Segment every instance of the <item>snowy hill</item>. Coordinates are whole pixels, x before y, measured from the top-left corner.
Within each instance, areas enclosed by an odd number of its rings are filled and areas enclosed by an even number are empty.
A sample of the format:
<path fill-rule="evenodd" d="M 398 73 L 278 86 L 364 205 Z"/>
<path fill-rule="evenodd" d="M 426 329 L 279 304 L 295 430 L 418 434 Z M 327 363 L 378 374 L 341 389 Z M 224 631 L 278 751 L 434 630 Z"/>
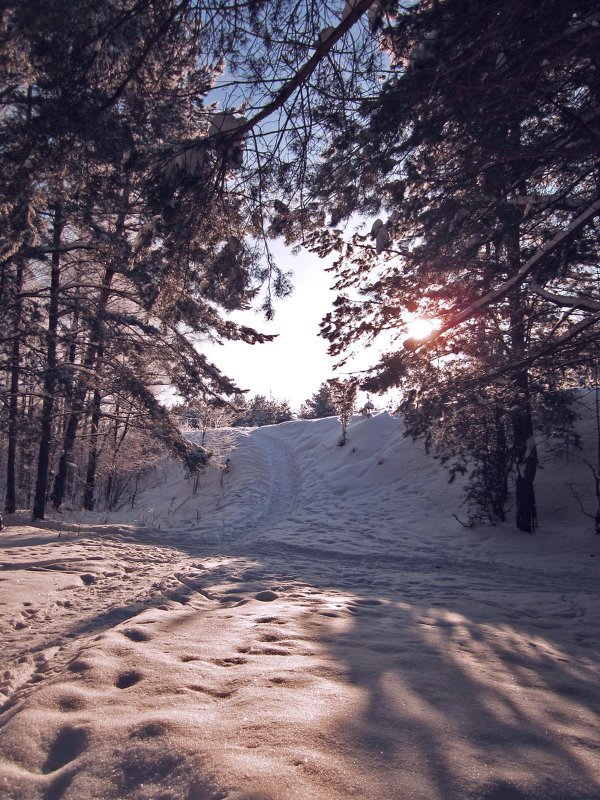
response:
<path fill-rule="evenodd" d="M 552 455 L 553 439 L 539 442 L 540 464 L 536 483 L 539 511 L 539 536 L 543 536 L 543 548 L 537 538 L 522 535 L 514 526 L 514 510 L 508 507 L 506 524 L 490 526 L 480 525 L 466 531 L 459 521 L 468 522 L 460 478 L 450 485 L 446 468 L 425 452 L 422 444 L 405 438 L 402 420 L 383 411 L 369 418 L 356 415 L 350 423 L 347 446 L 339 447 L 340 427 L 336 418 L 295 421 L 259 428 L 238 428 L 209 431 L 205 447 L 219 451 L 221 461 L 228 457 L 227 471 L 208 470 L 193 492 L 194 479 L 186 479 L 181 468 L 169 460 L 151 472 L 141 485 L 133 508 L 101 517 L 109 522 L 149 525 L 162 531 L 162 540 L 174 535 L 195 545 L 209 542 L 226 544 L 273 541 L 285 544 L 347 552 L 363 552 L 406 555 L 406 550 L 464 555 L 475 549 L 504 559 L 530 552 L 539 555 L 588 546 L 594 521 L 582 512 L 570 486 L 576 486 L 588 513 L 594 514 L 593 475 L 582 459 L 594 460 L 596 435 L 590 396 L 582 392 L 579 405 L 584 417 L 577 426 L 584 446 L 580 452 L 572 447 L 568 457 Z M 189 433 L 189 439 L 201 443 L 200 433 Z"/>
<path fill-rule="evenodd" d="M 511 523 L 467 529 L 453 515 L 466 519 L 458 484 L 449 484 L 443 468 L 403 435 L 401 421 L 381 412 L 372 418 L 353 418 L 345 447 L 338 447 L 339 425 L 335 419 L 290 422 L 273 427 L 216 431 L 206 445 L 229 458 L 227 471 L 209 470 L 196 485 L 169 461 L 147 475 L 131 509 L 61 525 L 28 526 L 15 520 L 0 537 L 0 622 L 5 664 L 0 686 L 6 700 L 0 718 L 0 799 L 37 800 L 132 798 L 136 800 L 516 800 L 596 800 L 600 795 L 599 545 L 568 484 L 590 491 L 590 473 L 578 454 L 556 461 L 548 449 L 539 475 L 540 529 L 534 536 L 518 533 Z M 590 456 L 594 450 L 591 417 L 582 428 Z"/>
<path fill-rule="evenodd" d="M 140 493 L 135 504 L 142 509 L 152 509 L 154 523 L 163 529 L 193 530 L 192 538 L 228 542 L 277 540 L 304 545 L 323 546 L 363 551 L 366 540 L 384 550 L 398 543 L 398 523 L 401 518 L 402 527 L 410 526 L 414 520 L 438 519 L 447 503 L 456 508 L 461 500 L 455 487 L 448 488 L 445 473 L 435 461 L 425 456 L 421 447 L 405 439 L 400 421 L 384 412 L 372 418 L 355 417 L 350 425 L 348 446 L 339 447 L 340 427 L 336 418 L 291 422 L 256 429 L 242 428 L 210 432 L 206 448 L 219 447 L 222 437 L 234 443 L 225 474 L 210 472 L 202 478 L 196 496 L 190 490 L 192 481 L 185 481 L 182 472 L 170 464 L 166 479 Z M 190 434 L 190 439 L 200 441 L 200 434 Z M 449 514 L 450 529 L 456 527 Z"/>

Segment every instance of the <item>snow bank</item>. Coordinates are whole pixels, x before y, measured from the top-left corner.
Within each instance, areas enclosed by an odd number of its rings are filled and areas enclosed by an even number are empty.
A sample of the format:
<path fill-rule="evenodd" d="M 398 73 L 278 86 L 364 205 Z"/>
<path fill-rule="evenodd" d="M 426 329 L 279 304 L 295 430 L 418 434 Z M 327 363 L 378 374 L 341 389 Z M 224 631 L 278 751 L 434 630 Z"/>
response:
<path fill-rule="evenodd" d="M 232 445 L 227 472 L 207 471 L 196 489 L 170 461 L 149 475 L 137 499 L 139 507 L 104 525 L 90 515 L 60 538 L 52 521 L 34 529 L 11 521 L 0 539 L 0 633 L 3 643 L 2 710 L 0 714 L 0 797 L 9 800 L 317 800 L 597 800 L 600 794 L 599 546 L 566 483 L 587 481 L 587 469 L 576 452 L 559 461 L 547 455 L 538 490 L 546 510 L 537 536 L 520 535 L 509 525 L 464 529 L 451 514 L 460 514 L 460 491 L 422 448 L 404 437 L 400 420 L 383 413 L 370 418 L 354 417 L 345 447 L 339 447 L 339 423 L 334 419 L 292 422 L 273 427 L 213 433 Z"/>

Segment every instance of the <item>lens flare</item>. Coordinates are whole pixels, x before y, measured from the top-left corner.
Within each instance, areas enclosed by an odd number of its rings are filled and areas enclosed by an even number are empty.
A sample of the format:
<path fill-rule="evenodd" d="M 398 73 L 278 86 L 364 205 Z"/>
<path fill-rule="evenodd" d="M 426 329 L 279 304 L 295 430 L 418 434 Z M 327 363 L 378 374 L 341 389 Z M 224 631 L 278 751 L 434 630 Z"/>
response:
<path fill-rule="evenodd" d="M 423 340 L 430 336 L 433 331 L 439 327 L 439 321 L 435 319 L 417 318 L 407 323 L 407 337 L 414 340 Z"/>

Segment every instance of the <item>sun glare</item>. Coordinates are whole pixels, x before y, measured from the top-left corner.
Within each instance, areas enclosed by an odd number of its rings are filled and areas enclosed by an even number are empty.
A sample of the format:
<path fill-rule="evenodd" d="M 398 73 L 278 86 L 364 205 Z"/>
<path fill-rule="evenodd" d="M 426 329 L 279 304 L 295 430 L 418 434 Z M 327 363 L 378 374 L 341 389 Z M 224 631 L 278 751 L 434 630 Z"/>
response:
<path fill-rule="evenodd" d="M 433 331 L 439 327 L 439 321 L 435 319 L 417 318 L 408 322 L 407 327 L 407 334 L 408 338 L 416 340 L 422 340 L 427 338 Z"/>

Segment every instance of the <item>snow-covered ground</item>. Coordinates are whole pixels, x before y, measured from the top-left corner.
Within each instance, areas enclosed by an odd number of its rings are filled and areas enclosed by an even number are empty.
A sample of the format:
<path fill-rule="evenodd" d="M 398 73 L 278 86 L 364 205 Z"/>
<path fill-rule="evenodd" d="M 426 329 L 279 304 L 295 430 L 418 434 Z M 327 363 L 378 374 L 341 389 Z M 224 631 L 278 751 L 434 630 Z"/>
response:
<path fill-rule="evenodd" d="M 449 484 L 440 465 L 402 435 L 401 421 L 383 413 L 369 419 L 354 417 L 345 447 L 338 447 L 339 425 L 335 419 L 293 422 L 260 429 L 216 432 L 234 445 L 226 473 L 207 472 L 195 491 L 174 464 L 164 464 L 150 476 L 134 507 L 115 516 L 31 526 L 16 516 L 0 537 L 0 632 L 2 644 L 0 738 L 0 798 L 17 800 L 79 800 L 113 798 L 151 800 L 597 800 L 600 796 L 600 544 L 567 485 L 591 486 L 591 474 L 574 451 L 560 462 L 548 458 L 539 475 L 540 527 L 536 535 L 519 534 L 511 524 L 465 528 L 459 486 Z"/>

